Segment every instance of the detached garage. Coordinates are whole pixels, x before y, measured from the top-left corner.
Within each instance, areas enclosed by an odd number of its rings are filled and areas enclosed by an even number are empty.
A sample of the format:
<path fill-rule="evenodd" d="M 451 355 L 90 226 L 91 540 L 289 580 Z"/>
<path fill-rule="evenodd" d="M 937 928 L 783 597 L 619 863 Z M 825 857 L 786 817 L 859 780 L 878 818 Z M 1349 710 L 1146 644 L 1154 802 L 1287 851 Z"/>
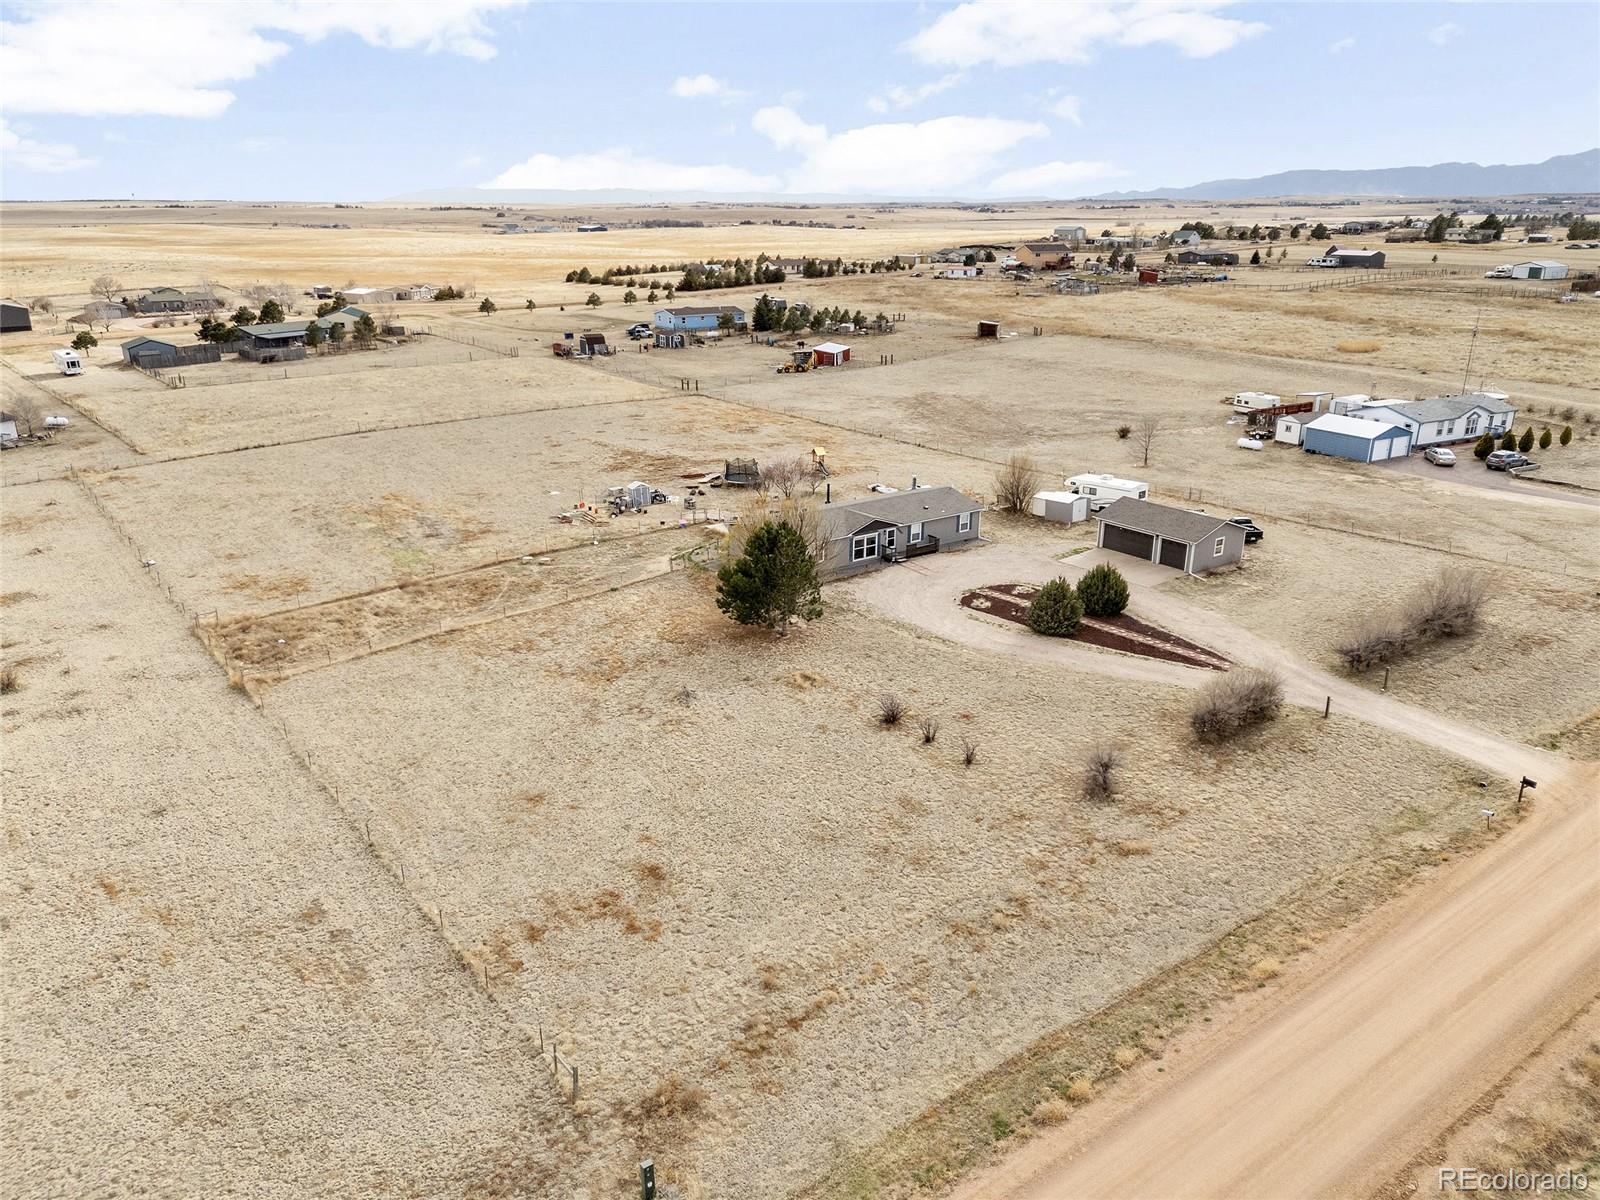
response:
<path fill-rule="evenodd" d="M 1412 447 L 1412 434 L 1402 426 L 1373 420 L 1365 420 L 1333 413 L 1326 413 L 1303 426 L 1301 443 L 1305 452 L 1323 454 L 1359 462 L 1374 462 L 1408 455 Z"/>
<path fill-rule="evenodd" d="M 1097 546 L 1197 575 L 1240 562 L 1245 542 L 1245 530 L 1224 518 L 1123 497 L 1115 501 L 1095 517 L 1099 523 Z"/>
<path fill-rule="evenodd" d="M 813 348 L 813 356 L 815 365 L 819 367 L 828 366 L 839 366 L 848 362 L 850 358 L 850 347 L 840 343 L 830 341 L 819 344 Z"/>
<path fill-rule="evenodd" d="M 1536 280 L 1557 280 L 1566 278 L 1569 272 L 1566 264 L 1551 260 L 1537 260 L 1514 264 L 1512 268 L 1512 278 Z"/>

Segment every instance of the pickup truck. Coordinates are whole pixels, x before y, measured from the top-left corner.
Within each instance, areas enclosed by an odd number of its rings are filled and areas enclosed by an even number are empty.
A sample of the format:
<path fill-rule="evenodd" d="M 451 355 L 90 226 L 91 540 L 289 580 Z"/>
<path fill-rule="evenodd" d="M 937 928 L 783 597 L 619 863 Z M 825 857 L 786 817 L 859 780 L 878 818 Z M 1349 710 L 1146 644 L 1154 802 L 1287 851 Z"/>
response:
<path fill-rule="evenodd" d="M 1484 278 L 1489 279 L 1507 279 L 1512 278 L 1512 265 L 1500 265 L 1484 273 Z"/>

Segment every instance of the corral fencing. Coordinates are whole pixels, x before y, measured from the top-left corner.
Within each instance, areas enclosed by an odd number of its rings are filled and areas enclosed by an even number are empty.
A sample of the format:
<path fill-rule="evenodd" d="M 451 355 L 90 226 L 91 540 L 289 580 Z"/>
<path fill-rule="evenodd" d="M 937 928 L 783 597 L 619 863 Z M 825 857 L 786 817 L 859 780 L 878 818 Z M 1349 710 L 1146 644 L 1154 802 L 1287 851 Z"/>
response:
<path fill-rule="evenodd" d="M 1265 283 L 1250 285 L 1251 290 L 1271 292 L 1313 292 L 1342 289 L 1380 283 L 1398 282 L 1411 279 L 1451 277 L 1463 274 L 1461 270 L 1450 268 L 1423 268 L 1392 271 L 1388 270 L 1358 270 L 1321 268 L 1324 274 L 1336 276 L 1300 283 L 1272 284 Z"/>
<path fill-rule="evenodd" d="M 180 373 L 164 368 L 146 367 L 133 361 L 132 366 L 143 375 L 170 389 L 180 389 L 187 386 L 184 376 Z"/>
<path fill-rule="evenodd" d="M 469 335 L 418 328 L 408 331 L 413 334 L 438 338 L 481 349 L 509 358 L 520 358 L 520 346 L 500 346 Z"/>

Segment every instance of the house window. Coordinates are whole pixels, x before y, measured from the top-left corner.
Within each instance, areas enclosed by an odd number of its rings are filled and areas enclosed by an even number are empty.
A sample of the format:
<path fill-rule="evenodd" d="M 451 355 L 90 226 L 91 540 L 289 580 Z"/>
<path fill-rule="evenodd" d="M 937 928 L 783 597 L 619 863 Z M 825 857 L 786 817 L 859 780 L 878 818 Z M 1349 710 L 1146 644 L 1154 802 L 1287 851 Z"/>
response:
<path fill-rule="evenodd" d="M 959 515 L 957 521 L 957 532 L 962 533 L 970 532 L 972 525 L 972 513 L 967 512 Z"/>
<path fill-rule="evenodd" d="M 920 544 L 923 540 L 924 529 L 922 523 L 915 523 L 910 526 L 909 539 L 910 544 L 915 545 Z"/>
<path fill-rule="evenodd" d="M 1223 555 L 1225 548 L 1225 538 L 1219 537 L 1215 540 L 1213 553 L 1214 557 L 1219 557 Z"/>
<path fill-rule="evenodd" d="M 1470 436 L 1477 433 L 1479 422 L 1479 417 L 1477 413 L 1472 413 L 1467 416 L 1464 428 L 1465 435 Z"/>
<path fill-rule="evenodd" d="M 877 557 L 879 553 L 879 538 L 878 533 L 874 532 L 853 537 L 851 545 L 851 563 L 858 562 Z"/>

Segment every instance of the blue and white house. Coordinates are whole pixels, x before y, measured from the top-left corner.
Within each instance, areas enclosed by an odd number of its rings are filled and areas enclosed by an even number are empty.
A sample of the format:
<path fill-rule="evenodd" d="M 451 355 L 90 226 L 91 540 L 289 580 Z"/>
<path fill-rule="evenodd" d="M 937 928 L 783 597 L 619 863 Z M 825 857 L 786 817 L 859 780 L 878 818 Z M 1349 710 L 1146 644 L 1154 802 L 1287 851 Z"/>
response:
<path fill-rule="evenodd" d="M 1327 455 L 1365 463 L 1406 456 L 1412 450 L 1412 433 L 1400 424 L 1386 422 L 1381 418 L 1367 420 L 1351 415 L 1326 413 L 1303 425 L 1301 447 L 1307 452 Z"/>
<path fill-rule="evenodd" d="M 1502 393 L 1476 393 L 1416 401 L 1366 405 L 1348 414 L 1359 419 L 1399 425 L 1412 433 L 1412 449 L 1424 449 L 1433 445 L 1479 440 L 1486 432 L 1498 436 L 1514 424 L 1516 409 Z"/>
<path fill-rule="evenodd" d="M 656 329 L 671 331 L 716 331 L 719 327 L 719 319 L 725 314 L 731 316 L 735 329 L 742 329 L 747 324 L 745 311 L 735 306 L 711 306 L 707 307 L 685 307 L 655 310 L 653 322 Z"/>

